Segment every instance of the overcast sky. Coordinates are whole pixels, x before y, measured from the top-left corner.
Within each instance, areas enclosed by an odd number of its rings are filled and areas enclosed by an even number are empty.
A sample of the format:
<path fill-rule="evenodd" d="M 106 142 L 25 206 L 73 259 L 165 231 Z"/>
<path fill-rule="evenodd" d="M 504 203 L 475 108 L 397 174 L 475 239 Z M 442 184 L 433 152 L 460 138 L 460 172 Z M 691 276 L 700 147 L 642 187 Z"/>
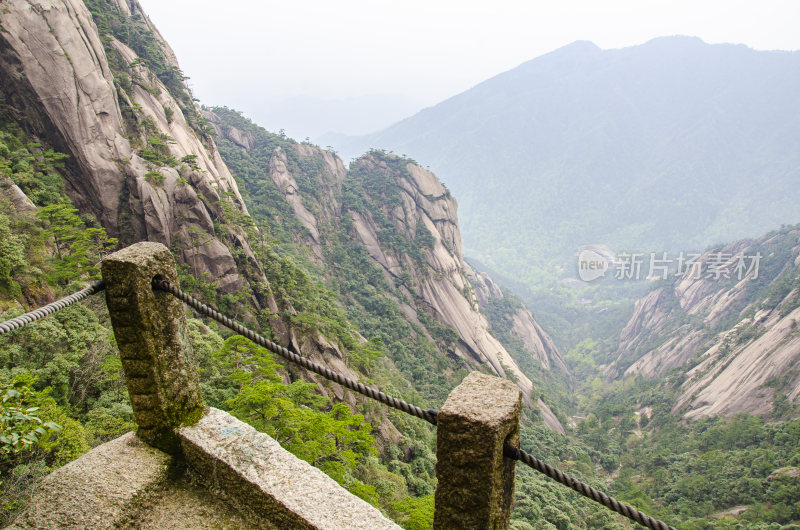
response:
<path fill-rule="evenodd" d="M 577 40 L 590 40 L 605 50 L 640 44 L 654 37 L 679 34 L 697 36 L 710 43 L 742 43 L 759 50 L 800 50 L 800 1 L 796 0 L 602 0 L 535 1 L 411 0 L 283 0 L 279 1 L 211 0 L 139 0 L 175 52 L 196 96 L 203 104 L 235 107 L 273 131 L 282 127 L 295 136 L 313 136 L 330 129 L 353 134 L 383 126 L 465 90 L 482 81 L 540 55 Z"/>

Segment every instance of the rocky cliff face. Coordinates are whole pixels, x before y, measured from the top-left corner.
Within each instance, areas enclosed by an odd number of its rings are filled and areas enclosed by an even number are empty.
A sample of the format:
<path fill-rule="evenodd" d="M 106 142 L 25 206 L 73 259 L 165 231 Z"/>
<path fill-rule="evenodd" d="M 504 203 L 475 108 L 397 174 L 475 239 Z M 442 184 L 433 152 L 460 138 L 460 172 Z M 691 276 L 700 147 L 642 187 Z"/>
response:
<path fill-rule="evenodd" d="M 784 400 L 795 401 L 800 395 L 800 331 L 797 324 L 800 312 L 800 229 L 788 228 L 753 241 L 742 241 L 706 252 L 699 260 L 696 273 L 676 279 L 671 285 L 654 290 L 637 302 L 633 316 L 621 334 L 617 359 L 606 369 L 609 376 L 640 374 L 650 377 L 663 376 L 676 369 L 680 375 L 680 392 L 673 410 L 689 417 L 737 413 L 772 414 Z M 739 255 L 745 258 L 746 274 L 740 274 L 736 269 L 740 264 Z M 718 278 L 715 269 L 729 272 Z M 758 256 L 758 267 L 753 267 L 754 256 Z"/>
<path fill-rule="evenodd" d="M 402 283 L 401 291 L 411 300 L 416 300 L 438 321 L 456 330 L 459 339 L 451 353 L 469 362 L 489 366 L 498 375 L 515 379 L 525 395 L 529 398 L 533 387 L 531 382 L 496 338 L 489 333 L 489 325 L 485 318 L 477 309 L 466 274 L 466 265 L 461 255 L 461 239 L 456 217 L 457 203 L 433 174 L 412 163 L 400 162 L 400 157 L 395 157 L 399 164 L 382 157 L 367 155 L 354 162 L 351 170 L 362 171 L 390 183 L 397 195 L 391 203 L 381 205 L 381 213 L 407 240 L 418 244 L 423 257 L 421 263 L 412 254 L 387 245 L 386 238 L 381 242 L 379 223 L 371 210 L 346 212 L 352 220 L 355 233 L 372 257 L 393 281 Z"/>
<path fill-rule="evenodd" d="M 327 270 L 337 270 L 341 264 L 330 250 L 330 243 L 343 234 L 349 240 L 355 240 L 380 272 L 389 288 L 380 295 L 393 299 L 408 322 L 423 329 L 431 343 L 437 344 L 441 353 L 473 368 L 481 368 L 516 381 L 530 403 L 534 384 L 492 332 L 469 278 L 479 287 L 476 292 L 490 291 L 503 294 L 487 275 L 475 273 L 463 259 L 456 201 L 432 173 L 401 157 L 375 151 L 358 159 L 346 170 L 338 157 L 315 146 L 287 142 L 244 123 L 232 124 L 229 111 L 218 115 L 210 111 L 206 116 L 220 140 L 229 148 L 243 151 L 267 170 L 265 175 L 252 174 L 245 163 L 239 171 L 251 173 L 246 180 L 249 191 L 267 196 L 266 187 L 279 193 L 268 214 L 277 220 L 291 216 L 297 223 L 288 238 L 311 250 L 310 259 Z M 555 345 L 523 306 L 513 316 L 513 333 L 524 342 L 529 356 L 540 370 L 566 372 L 566 367 Z M 538 401 L 548 423 L 553 429 L 564 430 L 545 404 Z M 426 327 L 426 320 L 431 317 L 438 323 L 438 332 L 452 333 L 451 340 Z"/>
<path fill-rule="evenodd" d="M 570 376 L 569 371 L 559 350 L 553 341 L 535 319 L 532 313 L 520 302 L 515 301 L 509 304 L 509 309 L 502 317 L 510 335 L 521 340 L 526 352 L 532 360 L 539 364 L 546 370 L 555 372 L 565 376 Z M 483 272 L 477 272 L 467 265 L 465 271 L 473 288 L 479 305 L 485 315 L 490 307 L 507 299 L 507 295 L 492 279 L 489 275 Z"/>
<path fill-rule="evenodd" d="M 175 56 L 134 0 L 113 0 L 85 3 L 80 0 L 57 0 L 34 3 L 15 1 L 3 2 L 0 36 L 0 93 L 5 114 L 10 114 L 28 133 L 69 156 L 62 172 L 69 198 L 84 213 L 92 214 L 110 234 L 119 237 L 123 245 L 141 240 L 161 242 L 170 247 L 179 261 L 187 265 L 194 276 L 215 283 L 221 294 L 251 289 L 255 296 L 250 301 L 267 313 L 270 326 L 277 339 L 351 377 L 359 376 L 345 361 L 341 348 L 316 331 L 303 333 L 290 324 L 291 307 L 281 307 L 267 289 L 252 286 L 269 284 L 250 246 L 250 238 L 230 218 L 249 214 L 230 170 L 222 160 L 207 126 L 184 84 Z M 4 179 L 0 184 L 20 209 L 34 208 L 19 188 Z M 319 382 L 322 391 L 354 405 L 354 396 Z M 128 44 L 116 38 L 113 28 L 122 28 L 139 37 Z M 279 180 L 282 174 L 276 158 L 275 184 L 290 194 L 292 183 Z M 385 440 L 395 437 L 390 424 L 384 424 Z M 132 48 L 141 47 L 144 58 Z M 94 5 L 94 16 L 86 7 Z"/>
<path fill-rule="evenodd" d="M 464 260 L 461 251 L 461 236 L 457 218 L 457 202 L 432 173 L 397 156 L 373 153 L 363 156 L 351 165 L 351 172 L 366 174 L 385 186 L 365 187 L 366 193 L 379 196 L 379 210 L 348 211 L 356 235 L 390 280 L 399 286 L 403 296 L 414 303 L 403 302 L 405 312 L 413 318 L 420 311 L 429 312 L 437 321 L 456 331 L 458 339 L 448 353 L 458 357 L 475 367 L 487 367 L 497 375 L 514 380 L 521 389 L 525 400 L 531 403 L 533 384 L 506 349 L 490 331 L 492 327 L 480 310 L 477 297 L 469 281 L 470 274 L 497 288 L 486 274 L 476 275 Z M 550 358 L 557 359 L 566 374 L 566 368 L 554 344 L 525 309 L 521 308 L 515 316 L 515 333 L 528 342 L 529 352 L 544 370 L 551 370 Z M 381 223 L 384 219 L 412 245 L 412 250 L 401 250 L 390 242 Z M 535 403 L 542 411 L 545 422 L 552 429 L 564 432 L 563 426 L 540 398 Z"/>
<path fill-rule="evenodd" d="M 100 32 L 84 2 L 77 0 L 51 0 L 32 4 L 22 0 L 4 1 L 0 37 L 0 92 L 25 130 L 70 156 L 64 171 L 67 193 L 80 211 L 93 214 L 110 233 L 127 243 L 139 240 L 159 241 L 180 252 L 184 262 L 191 263 L 197 275 L 207 273 L 223 291 L 232 292 L 242 286 L 236 262 L 214 229 L 214 221 L 223 218 L 223 202 L 247 212 L 234 180 L 210 140 L 187 122 L 193 110 L 180 95 L 188 93 L 181 80 L 170 88 L 151 70 L 151 63 L 115 37 L 112 31 Z M 133 0 L 121 0 L 107 8 L 113 11 L 116 23 L 125 23 L 149 36 L 152 51 L 156 49 L 163 69 L 180 72 L 174 56 Z M 247 257 L 253 258 L 246 240 L 232 233 Z"/>

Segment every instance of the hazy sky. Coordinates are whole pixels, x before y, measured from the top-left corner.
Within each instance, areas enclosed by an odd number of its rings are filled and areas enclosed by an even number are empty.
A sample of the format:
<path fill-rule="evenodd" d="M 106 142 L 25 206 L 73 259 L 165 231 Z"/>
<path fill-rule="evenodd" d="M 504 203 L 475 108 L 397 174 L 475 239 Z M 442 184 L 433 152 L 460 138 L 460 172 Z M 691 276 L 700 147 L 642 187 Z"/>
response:
<path fill-rule="evenodd" d="M 306 97 L 286 102 L 286 97 L 307 96 L 328 100 L 346 100 L 330 103 L 349 114 L 363 96 L 373 96 L 361 121 L 392 121 L 465 90 L 486 79 L 530 59 L 577 40 L 590 40 L 602 48 L 618 48 L 642 43 L 654 37 L 679 34 L 697 36 L 710 43 L 729 42 L 745 44 L 756 49 L 800 49 L 800 0 L 668 0 L 475 1 L 471 0 L 284 0 L 278 1 L 140 0 L 145 10 L 174 49 L 195 94 L 204 104 L 227 104 L 253 116 L 264 116 L 261 121 L 288 120 L 297 110 L 282 112 L 279 106 L 303 108 Z M 314 123 L 317 112 L 309 110 L 305 126 L 312 137 L 340 117 L 334 108 Z M 395 108 L 385 110 L 386 117 L 377 116 L 375 95 L 387 96 L 380 100 Z M 355 124 L 342 123 L 336 130 L 355 133 Z M 275 130 L 281 123 L 263 124 Z"/>

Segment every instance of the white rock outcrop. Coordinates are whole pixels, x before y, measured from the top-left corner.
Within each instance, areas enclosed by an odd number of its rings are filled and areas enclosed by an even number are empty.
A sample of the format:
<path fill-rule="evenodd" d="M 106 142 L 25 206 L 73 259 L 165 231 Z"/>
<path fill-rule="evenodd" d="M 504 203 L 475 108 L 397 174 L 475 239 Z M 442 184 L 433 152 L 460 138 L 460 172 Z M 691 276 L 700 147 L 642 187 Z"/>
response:
<path fill-rule="evenodd" d="M 766 280 L 763 268 L 760 279 L 755 278 L 756 269 L 745 275 L 732 274 L 729 278 L 717 278 L 705 272 L 676 279 L 672 285 L 653 290 L 636 302 L 634 313 L 621 334 L 617 358 L 605 371 L 608 377 L 639 374 L 651 377 L 662 376 L 693 361 L 693 366 L 686 373 L 672 411 L 691 417 L 747 413 L 768 415 L 773 411 L 777 392 L 793 403 L 800 399 L 800 289 L 793 288 L 779 300 L 765 300 L 766 293 L 775 291 L 758 286 L 781 277 L 791 280 L 798 275 L 796 262 L 800 256 L 800 230 L 791 230 L 754 241 L 742 241 L 706 252 L 698 261 L 706 272 L 708 262 L 721 254 L 727 258 L 727 271 L 734 271 L 739 255 L 752 256 L 759 252 L 764 260 L 781 260 L 780 248 L 789 248 L 789 262 L 762 264 L 783 273 Z"/>
<path fill-rule="evenodd" d="M 4 1 L 0 37 L 0 89 L 6 101 L 21 114 L 27 130 L 68 155 L 63 172 L 68 196 L 83 213 L 92 213 L 109 233 L 127 243 L 142 240 L 158 241 L 178 250 L 199 276 L 207 272 L 223 291 L 235 291 L 241 284 L 237 265 L 226 245 L 217 238 L 213 222 L 224 217 L 221 201 L 228 201 L 237 209 L 247 212 L 234 180 L 210 139 L 200 138 L 186 120 L 176 99 L 129 47 L 110 36 L 104 37 L 126 65 L 130 78 L 137 80 L 127 92 L 117 88 L 103 42 L 88 10 L 81 0 L 45 0 L 34 4 L 23 0 Z M 120 99 L 136 111 L 137 128 L 148 127 L 147 135 L 164 137 L 168 152 L 177 162 L 189 155 L 192 164 L 161 166 L 144 160 L 131 140 L 147 143 L 143 131 L 130 132 L 121 113 Z M 178 68 L 174 55 L 134 0 L 117 0 L 122 13 L 137 12 L 154 33 L 170 66 Z M 247 256 L 253 258 L 246 239 L 232 233 Z"/>

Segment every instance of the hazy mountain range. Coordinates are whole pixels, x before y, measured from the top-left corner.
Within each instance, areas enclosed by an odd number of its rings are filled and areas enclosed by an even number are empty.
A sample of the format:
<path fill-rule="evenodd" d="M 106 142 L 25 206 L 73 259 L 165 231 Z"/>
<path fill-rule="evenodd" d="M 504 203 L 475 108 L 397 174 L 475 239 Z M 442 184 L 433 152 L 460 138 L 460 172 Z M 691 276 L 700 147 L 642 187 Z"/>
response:
<path fill-rule="evenodd" d="M 424 106 L 422 102 L 412 98 L 396 94 L 373 94 L 340 98 L 323 98 L 305 95 L 266 98 L 255 92 L 249 99 L 235 102 L 222 102 L 229 105 L 248 108 L 252 119 L 267 129 L 277 131 L 283 128 L 288 136 L 300 139 L 308 137 L 313 139 L 331 131 L 352 135 L 365 134 L 384 127 L 408 116 Z"/>
<path fill-rule="evenodd" d="M 459 200 L 465 253 L 504 275 L 532 279 L 536 268 L 570 265 L 578 245 L 596 243 L 655 252 L 703 248 L 709 244 L 758 235 L 781 224 L 799 222 L 800 132 L 800 53 L 755 51 L 742 45 L 710 45 L 692 37 L 665 37 L 625 49 L 602 50 L 590 42 L 576 42 L 523 64 L 379 132 L 361 137 L 328 136 L 321 140 L 336 147 L 344 159 L 373 147 L 389 149 L 430 165 Z"/>

